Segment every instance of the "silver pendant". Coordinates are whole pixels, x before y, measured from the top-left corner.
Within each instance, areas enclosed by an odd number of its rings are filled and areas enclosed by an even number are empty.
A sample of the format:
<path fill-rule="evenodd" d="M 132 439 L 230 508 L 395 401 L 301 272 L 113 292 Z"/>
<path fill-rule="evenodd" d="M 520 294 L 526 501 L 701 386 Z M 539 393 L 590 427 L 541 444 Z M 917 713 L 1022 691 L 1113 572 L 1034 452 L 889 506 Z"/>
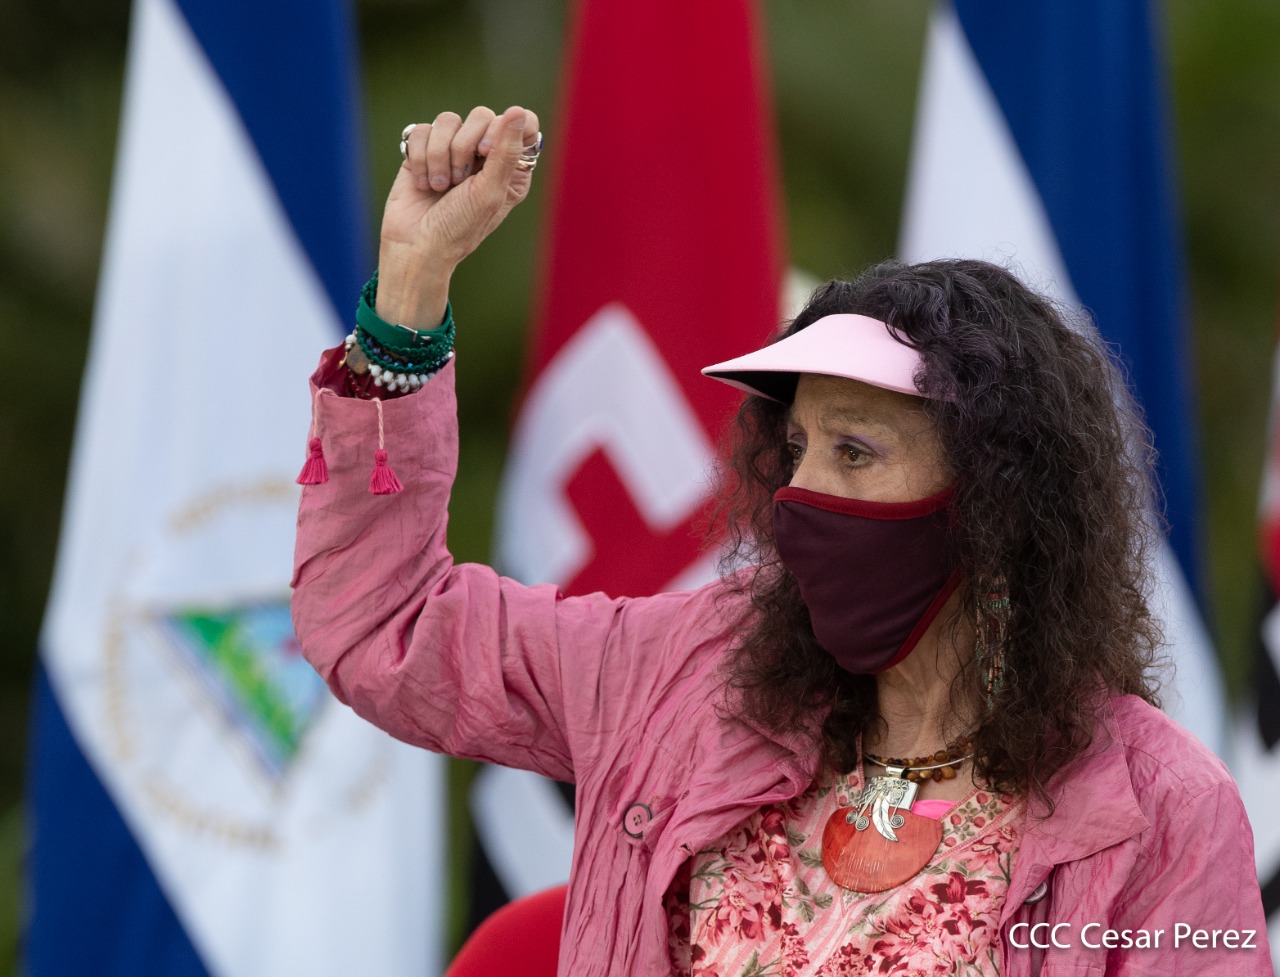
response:
<path fill-rule="evenodd" d="M 867 783 L 856 805 L 849 809 L 845 819 L 859 831 L 864 831 L 873 823 L 880 835 L 892 842 L 898 842 L 894 829 L 903 827 L 905 820 L 897 810 L 910 808 L 918 791 L 918 785 L 900 776 L 904 768 L 887 768 L 888 775 L 872 778 Z"/>

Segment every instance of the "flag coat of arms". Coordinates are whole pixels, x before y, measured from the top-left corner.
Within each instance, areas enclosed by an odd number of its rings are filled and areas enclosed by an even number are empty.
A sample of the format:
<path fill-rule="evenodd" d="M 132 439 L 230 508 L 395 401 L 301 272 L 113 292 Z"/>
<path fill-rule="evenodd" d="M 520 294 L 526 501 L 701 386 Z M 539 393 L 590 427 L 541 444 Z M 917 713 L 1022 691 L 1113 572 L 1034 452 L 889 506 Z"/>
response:
<path fill-rule="evenodd" d="M 344 1 L 136 0 L 110 217 L 54 587 L 45 621 L 31 791 L 32 845 L 27 970 L 34 975 L 158 973 L 231 977 L 281 973 L 419 975 L 438 969 L 443 827 L 439 760 L 391 740 L 338 705 L 299 654 L 287 607 L 298 487 L 309 419 L 306 380 L 319 352 L 341 337 L 370 260 L 360 187 L 352 26 Z"/>

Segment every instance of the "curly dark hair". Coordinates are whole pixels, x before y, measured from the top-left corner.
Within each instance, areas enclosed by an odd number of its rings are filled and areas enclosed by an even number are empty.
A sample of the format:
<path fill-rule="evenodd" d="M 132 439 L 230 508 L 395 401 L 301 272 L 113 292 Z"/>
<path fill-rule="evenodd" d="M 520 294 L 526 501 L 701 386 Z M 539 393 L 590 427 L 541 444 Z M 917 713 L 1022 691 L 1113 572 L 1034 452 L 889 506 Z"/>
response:
<path fill-rule="evenodd" d="M 836 280 L 821 286 L 780 337 L 793 334 L 830 313 L 858 313 L 884 320 L 899 340 L 919 350 L 924 366 L 917 381 L 955 478 L 953 545 L 966 577 L 963 606 L 971 607 L 976 594 L 1004 583 L 1011 598 L 1003 686 L 975 732 L 976 774 L 997 790 L 1040 794 L 1048 777 L 1090 746 L 1100 690 L 1136 694 L 1158 706 L 1156 674 L 1162 635 L 1147 606 L 1148 548 L 1156 538 L 1151 441 L 1112 357 L 1088 321 L 1067 323 L 1065 314 L 1002 267 L 971 259 L 908 265 L 890 262 L 873 267 L 851 282 Z M 771 729 L 811 729 L 814 709 L 830 708 L 822 733 L 823 762 L 841 772 L 856 764 L 856 739 L 878 722 L 874 677 L 846 674 L 818 644 L 795 579 L 778 560 L 772 532 L 772 495 L 791 478 L 792 464 L 786 449 L 786 404 L 750 395 L 739 408 L 722 483 L 721 523 L 730 539 L 723 567 L 731 588 L 750 599 L 728 662 L 736 709 Z M 952 702 L 980 695 L 981 668 L 970 661 L 952 684 Z"/>

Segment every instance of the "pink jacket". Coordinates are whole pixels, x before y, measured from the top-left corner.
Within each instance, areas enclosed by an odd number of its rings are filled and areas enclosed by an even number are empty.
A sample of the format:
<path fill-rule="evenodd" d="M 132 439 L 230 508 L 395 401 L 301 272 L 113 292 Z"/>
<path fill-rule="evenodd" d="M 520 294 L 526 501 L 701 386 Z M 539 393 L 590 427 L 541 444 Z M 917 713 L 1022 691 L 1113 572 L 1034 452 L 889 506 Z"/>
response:
<path fill-rule="evenodd" d="M 561 598 L 553 586 L 524 586 L 480 565 L 455 565 L 446 546 L 447 505 L 458 456 L 453 363 L 418 393 L 383 403 L 387 451 L 405 491 L 378 497 L 367 491 L 378 436 L 374 403 L 323 394 L 318 399 L 319 427 L 330 478 L 304 490 L 298 525 L 293 611 L 304 652 L 342 702 L 395 737 L 430 750 L 533 770 L 577 785 L 576 835 L 559 970 L 575 977 L 665 977 L 670 971 L 662 899 L 681 862 L 765 804 L 792 798 L 812 785 L 818 760 L 807 737 L 777 735 L 721 713 L 723 658 L 736 605 L 719 585 L 642 599 Z M 1053 780 L 1054 814 L 1029 818 L 1002 913 L 1004 975 L 1086 975 L 1272 975 L 1252 854 L 1252 833 L 1233 782 L 1222 765 L 1179 727 L 1137 698 L 1116 696 L 1099 710 L 1097 747 Z M 1161 932 L 1157 949 L 1094 948 L 1106 929 Z M 1195 948 L 1196 931 L 1249 931 L 1253 948 Z M 1019 949 L 1040 916 L 1059 926 L 1036 935 L 1056 935 L 1063 948 Z M 336 358 L 329 353 L 312 383 L 325 382 Z"/>

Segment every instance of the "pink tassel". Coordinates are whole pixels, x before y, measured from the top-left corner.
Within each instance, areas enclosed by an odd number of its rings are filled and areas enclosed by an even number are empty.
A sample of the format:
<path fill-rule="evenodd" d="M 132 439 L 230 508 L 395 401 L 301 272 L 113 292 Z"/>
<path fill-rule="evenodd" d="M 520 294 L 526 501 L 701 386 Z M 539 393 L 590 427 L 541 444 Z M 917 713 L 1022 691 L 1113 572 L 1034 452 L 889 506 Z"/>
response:
<path fill-rule="evenodd" d="M 309 442 L 309 456 L 296 480 L 297 484 L 304 485 L 315 485 L 327 483 L 329 476 L 327 465 L 323 452 L 322 443 L 318 437 L 312 437 Z"/>
<path fill-rule="evenodd" d="M 296 481 L 299 485 L 314 485 L 327 483 L 329 475 L 320 437 L 319 398 L 324 389 L 320 387 L 313 397 L 311 435 L 308 446 L 308 457 Z"/>
<path fill-rule="evenodd" d="M 387 462 L 387 452 L 380 447 L 375 453 L 375 466 L 371 477 L 369 490 L 372 494 L 385 495 L 398 493 L 403 490 L 403 486 Z"/>
<path fill-rule="evenodd" d="M 371 476 L 369 490 L 371 494 L 384 495 L 399 493 L 404 487 L 388 464 L 385 440 L 382 399 L 374 399 L 378 420 L 378 448 L 375 453 L 375 466 Z"/>

